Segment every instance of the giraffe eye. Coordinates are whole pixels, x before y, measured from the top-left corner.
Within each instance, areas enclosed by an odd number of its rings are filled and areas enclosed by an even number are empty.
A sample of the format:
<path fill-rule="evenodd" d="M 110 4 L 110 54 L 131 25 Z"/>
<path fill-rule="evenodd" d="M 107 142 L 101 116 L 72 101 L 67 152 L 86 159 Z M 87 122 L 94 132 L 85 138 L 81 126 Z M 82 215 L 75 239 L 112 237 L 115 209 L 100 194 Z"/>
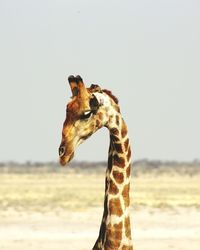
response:
<path fill-rule="evenodd" d="M 81 120 L 87 119 L 92 115 L 92 111 L 87 111 L 83 112 L 83 113 L 80 117 Z"/>

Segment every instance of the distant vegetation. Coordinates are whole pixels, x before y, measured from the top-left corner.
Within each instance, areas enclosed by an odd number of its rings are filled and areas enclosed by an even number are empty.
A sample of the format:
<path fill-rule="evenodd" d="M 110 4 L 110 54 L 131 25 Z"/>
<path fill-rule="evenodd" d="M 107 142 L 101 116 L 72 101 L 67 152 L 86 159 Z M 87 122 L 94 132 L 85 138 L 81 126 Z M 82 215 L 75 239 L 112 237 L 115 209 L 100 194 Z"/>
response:
<path fill-rule="evenodd" d="M 107 167 L 107 162 L 89 162 L 83 161 L 81 162 L 73 161 L 66 167 L 61 167 L 58 162 L 32 162 L 28 161 L 24 163 L 20 163 L 9 161 L 11 162 L 0 162 L 0 172 L 30 172 L 35 171 L 50 172 L 81 171 L 92 172 L 105 171 L 106 165 Z M 133 168 L 132 173 L 133 175 L 137 175 L 140 173 L 152 173 L 159 174 L 167 172 L 167 173 L 172 172 L 170 173 L 177 172 L 175 173 L 194 175 L 200 173 L 200 160 L 195 160 L 191 162 L 166 161 L 154 160 L 142 159 L 132 163 Z"/>

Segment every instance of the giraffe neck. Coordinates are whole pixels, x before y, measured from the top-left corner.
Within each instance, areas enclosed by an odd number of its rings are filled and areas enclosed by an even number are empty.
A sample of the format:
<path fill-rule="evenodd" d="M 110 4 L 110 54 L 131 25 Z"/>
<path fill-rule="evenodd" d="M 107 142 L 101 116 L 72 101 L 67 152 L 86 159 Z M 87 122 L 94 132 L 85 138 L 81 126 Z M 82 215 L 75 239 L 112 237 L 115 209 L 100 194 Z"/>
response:
<path fill-rule="evenodd" d="M 126 125 L 123 119 L 119 113 L 113 118 L 117 121 L 115 123 L 111 122 L 112 126 L 108 126 L 110 133 L 110 146 L 109 151 L 108 166 L 106 171 L 105 192 L 104 206 L 104 210 L 99 236 L 93 250 L 132 250 L 131 232 L 129 210 L 129 201 L 130 179 L 131 157 L 131 151 L 128 138 Z"/>

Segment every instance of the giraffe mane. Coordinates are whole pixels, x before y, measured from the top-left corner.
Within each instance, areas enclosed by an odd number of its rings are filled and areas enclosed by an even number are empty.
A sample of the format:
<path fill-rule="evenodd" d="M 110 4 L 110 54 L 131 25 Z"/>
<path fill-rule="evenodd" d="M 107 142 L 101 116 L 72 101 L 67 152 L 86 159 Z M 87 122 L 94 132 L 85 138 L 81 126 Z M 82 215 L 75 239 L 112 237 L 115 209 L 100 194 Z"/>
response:
<path fill-rule="evenodd" d="M 106 89 L 101 90 L 108 95 L 108 97 L 109 95 L 111 99 L 117 104 L 119 103 L 118 98 L 117 97 L 113 95 L 111 91 Z"/>

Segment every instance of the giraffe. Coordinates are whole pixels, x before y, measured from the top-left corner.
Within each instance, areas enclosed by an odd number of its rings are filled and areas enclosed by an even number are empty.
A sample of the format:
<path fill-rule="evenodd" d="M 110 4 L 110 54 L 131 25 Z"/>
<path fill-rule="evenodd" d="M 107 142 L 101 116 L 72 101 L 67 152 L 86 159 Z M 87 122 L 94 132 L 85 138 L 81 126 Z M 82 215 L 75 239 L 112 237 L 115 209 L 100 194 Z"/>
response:
<path fill-rule="evenodd" d="M 59 149 L 60 164 L 64 166 L 73 158 L 76 147 L 83 142 L 99 129 L 103 127 L 109 128 L 110 141 L 108 161 L 108 166 L 106 170 L 105 187 L 104 210 L 99 235 L 95 244 L 92 250 L 133 250 L 133 246 L 131 236 L 131 232 L 129 208 L 130 204 L 129 194 L 130 186 L 131 154 L 131 149 L 129 141 L 126 123 L 122 117 L 118 103 L 118 99 L 113 95 L 111 91 L 105 89 L 101 89 L 98 85 L 91 85 L 90 88 L 86 88 L 81 76 L 69 76 L 68 80 L 72 91 L 72 100 L 66 105 L 66 118 L 63 125 L 62 134 L 62 140 Z"/>

